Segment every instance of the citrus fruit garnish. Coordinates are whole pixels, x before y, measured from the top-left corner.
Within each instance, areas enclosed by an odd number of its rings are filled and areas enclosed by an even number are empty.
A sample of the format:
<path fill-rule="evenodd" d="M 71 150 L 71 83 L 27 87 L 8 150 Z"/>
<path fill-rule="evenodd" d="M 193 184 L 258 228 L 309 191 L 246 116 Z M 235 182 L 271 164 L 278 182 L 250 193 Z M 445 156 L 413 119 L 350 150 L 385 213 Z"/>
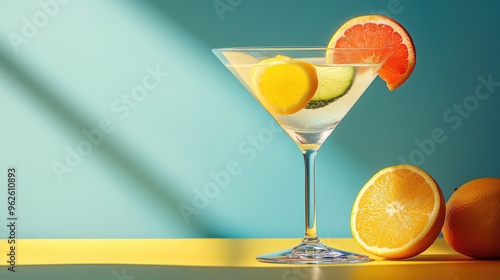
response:
<path fill-rule="evenodd" d="M 363 249 L 375 255 L 389 259 L 409 258 L 419 254 L 428 248 L 437 238 L 441 230 L 445 216 L 445 204 L 443 195 L 439 187 L 430 175 L 416 166 L 404 164 L 385 168 L 375 174 L 364 186 L 360 191 L 354 203 L 351 215 L 351 231 L 354 238 Z"/>
<path fill-rule="evenodd" d="M 478 178 L 464 184 L 453 193 L 447 202 L 446 219 L 442 230 L 444 238 L 449 245 L 456 251 L 470 257 L 480 259 L 491 259 L 500 258 L 500 178 Z"/>
<path fill-rule="evenodd" d="M 412 39 L 403 26 L 394 20 L 388 17 L 379 15 L 366 15 L 352 18 L 344 24 L 338 29 L 329 42 L 328 47 L 345 48 L 378 48 L 387 47 L 392 48 L 392 53 L 379 70 L 378 74 L 386 83 L 389 90 L 394 90 L 405 82 L 411 74 L 415 66 L 416 60 L 415 48 Z M 378 56 L 383 57 L 380 53 L 376 53 L 365 51 L 360 51 L 359 56 L 366 62 L 377 62 Z"/>
<path fill-rule="evenodd" d="M 292 114 L 304 108 L 314 95 L 318 86 L 318 79 L 316 70 L 313 64 L 303 61 L 293 59 L 282 55 L 279 55 L 273 58 L 266 59 L 253 66 L 252 71 L 252 81 L 253 91 L 258 99 L 266 109 L 272 113 L 281 114 Z"/>

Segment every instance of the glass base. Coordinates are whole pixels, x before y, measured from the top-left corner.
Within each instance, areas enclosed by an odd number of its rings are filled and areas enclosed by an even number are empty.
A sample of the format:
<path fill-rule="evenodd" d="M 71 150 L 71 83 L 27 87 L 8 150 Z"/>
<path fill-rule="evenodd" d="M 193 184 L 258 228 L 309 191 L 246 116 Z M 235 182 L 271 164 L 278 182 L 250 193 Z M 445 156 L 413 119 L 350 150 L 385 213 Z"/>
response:
<path fill-rule="evenodd" d="M 367 256 L 349 252 L 347 252 L 332 248 L 325 245 L 318 241 L 319 242 L 303 242 L 297 246 L 289 249 L 273 253 L 258 256 L 255 258 L 259 261 L 271 263 L 294 264 L 336 264 L 357 263 L 368 262 L 372 260 Z"/>

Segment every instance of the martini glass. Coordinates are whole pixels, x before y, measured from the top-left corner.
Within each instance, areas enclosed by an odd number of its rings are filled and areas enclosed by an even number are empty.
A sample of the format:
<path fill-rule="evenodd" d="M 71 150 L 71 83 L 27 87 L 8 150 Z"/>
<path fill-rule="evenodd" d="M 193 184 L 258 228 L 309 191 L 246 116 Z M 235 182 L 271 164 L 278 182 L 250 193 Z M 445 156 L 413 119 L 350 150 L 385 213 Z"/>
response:
<path fill-rule="evenodd" d="M 305 234 L 301 243 L 295 247 L 281 251 L 257 256 L 257 260 L 264 262 L 298 264 L 355 263 L 370 261 L 369 257 L 328 247 L 321 242 L 317 234 L 316 216 L 315 163 L 317 152 L 327 138 L 375 78 L 380 67 L 392 53 L 392 48 L 353 48 L 349 49 L 341 48 L 290 47 L 278 48 L 255 48 L 225 48 L 212 50 L 219 59 L 239 80 L 258 101 L 266 108 L 262 101 L 253 77 L 256 68 L 266 66 L 266 59 L 273 58 L 278 55 L 312 63 L 316 69 L 318 80 L 318 90 L 315 95 L 321 90 L 321 95 L 326 96 L 325 100 L 317 100 L 313 97 L 305 107 L 292 114 L 280 114 L 267 110 L 271 115 L 302 151 L 305 164 Z"/>

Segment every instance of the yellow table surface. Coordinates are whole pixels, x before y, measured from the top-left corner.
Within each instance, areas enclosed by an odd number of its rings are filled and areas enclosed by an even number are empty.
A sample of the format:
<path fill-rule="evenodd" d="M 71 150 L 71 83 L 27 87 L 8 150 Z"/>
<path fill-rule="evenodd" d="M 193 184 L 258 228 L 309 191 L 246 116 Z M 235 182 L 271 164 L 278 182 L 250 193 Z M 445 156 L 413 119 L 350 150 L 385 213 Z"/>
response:
<path fill-rule="evenodd" d="M 16 272 L 29 271 L 24 279 L 35 279 L 42 272 L 58 274 L 65 265 L 70 272 L 74 268 L 78 273 L 102 270 L 105 275 L 88 279 L 173 279 L 194 279 L 198 277 L 205 279 L 279 279 L 297 280 L 304 279 L 331 279 L 335 276 L 339 279 L 444 279 L 452 280 L 473 279 L 500 279 L 500 260 L 475 260 L 459 254 L 452 250 L 442 238 L 438 238 L 430 248 L 418 256 L 404 260 L 385 260 L 366 253 L 351 238 L 322 239 L 325 244 L 343 250 L 352 251 L 369 255 L 374 261 L 358 264 L 322 265 L 294 265 L 261 263 L 255 260 L 255 256 L 292 247 L 298 244 L 301 239 L 208 239 L 201 239 L 16 239 Z M 1 260 L 0 265 L 0 276 L 21 275 L 8 272 L 8 262 Z M 8 245 L 6 239 L 0 241 L 1 258 L 7 260 Z M 169 275 L 176 278 L 168 278 Z"/>

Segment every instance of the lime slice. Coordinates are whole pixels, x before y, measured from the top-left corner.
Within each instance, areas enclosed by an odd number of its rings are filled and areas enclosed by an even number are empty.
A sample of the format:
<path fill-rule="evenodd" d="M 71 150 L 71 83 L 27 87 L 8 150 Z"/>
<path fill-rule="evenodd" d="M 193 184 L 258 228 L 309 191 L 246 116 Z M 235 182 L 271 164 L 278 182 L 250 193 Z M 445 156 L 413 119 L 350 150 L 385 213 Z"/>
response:
<path fill-rule="evenodd" d="M 305 107 L 307 109 L 315 109 L 323 107 L 338 99 L 347 93 L 353 84 L 355 73 L 355 68 L 352 66 L 330 66 L 326 67 L 320 66 L 316 66 L 316 70 L 318 78 L 318 88 L 311 100 Z"/>

